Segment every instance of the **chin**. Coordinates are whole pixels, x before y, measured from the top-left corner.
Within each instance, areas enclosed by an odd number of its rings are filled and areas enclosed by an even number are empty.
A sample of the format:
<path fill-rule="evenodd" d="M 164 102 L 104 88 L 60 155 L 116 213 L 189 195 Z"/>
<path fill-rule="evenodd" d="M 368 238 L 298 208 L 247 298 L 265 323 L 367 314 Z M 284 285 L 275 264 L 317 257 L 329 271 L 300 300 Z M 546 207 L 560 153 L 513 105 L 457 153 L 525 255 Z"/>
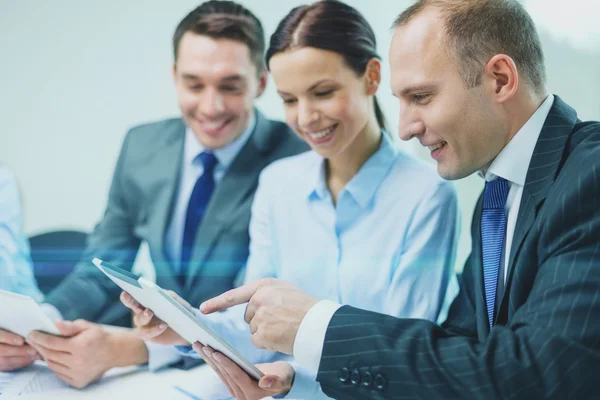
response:
<path fill-rule="evenodd" d="M 312 151 L 313 151 L 323 158 L 327 159 L 334 158 L 340 154 L 341 152 L 339 148 L 332 146 L 333 147 L 325 146 L 314 146 L 310 144 L 310 142 L 307 143 L 310 145 Z"/>
<path fill-rule="evenodd" d="M 461 179 L 469 175 L 470 175 L 470 173 L 466 173 L 463 171 L 456 169 L 450 168 L 441 164 L 438 164 L 437 169 L 438 173 L 442 179 L 450 181 L 452 180 L 456 180 Z"/>
<path fill-rule="evenodd" d="M 235 135 L 231 132 L 222 132 L 218 135 L 211 135 L 201 132 L 200 135 L 197 134 L 198 139 L 201 144 L 208 149 L 217 149 L 225 146 L 229 144 L 239 137 L 241 135 Z"/>

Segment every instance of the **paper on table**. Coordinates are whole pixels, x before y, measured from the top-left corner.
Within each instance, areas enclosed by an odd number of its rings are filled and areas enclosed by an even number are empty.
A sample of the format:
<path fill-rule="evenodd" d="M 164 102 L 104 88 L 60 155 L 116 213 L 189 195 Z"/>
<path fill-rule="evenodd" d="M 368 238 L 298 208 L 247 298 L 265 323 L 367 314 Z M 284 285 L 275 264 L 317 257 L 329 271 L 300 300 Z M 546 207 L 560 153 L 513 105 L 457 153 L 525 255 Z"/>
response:
<path fill-rule="evenodd" d="M 0 400 L 12 398 L 15 396 L 28 395 L 53 392 L 66 389 L 75 390 L 57 377 L 53 371 L 48 368 L 44 362 L 39 361 L 32 365 L 19 371 L 7 373 L 0 372 Z M 105 373 L 98 383 L 107 383 L 112 380 L 133 373 L 145 368 L 135 366 L 114 368 Z"/>
<path fill-rule="evenodd" d="M 47 392 L 52 390 L 68 388 L 69 386 L 58 378 L 53 372 L 43 365 L 36 364 L 19 371 L 6 373 L 0 371 L 0 398 L 5 398 L 27 394 Z"/>
<path fill-rule="evenodd" d="M 10 292 L 0 290 L 0 303 L 3 305 L 0 308 L 0 328 L 14 333 L 25 338 L 31 331 L 41 331 L 56 335 L 60 335 L 60 333 L 52 321 L 43 311 L 40 306 L 31 297 L 25 296 Z"/>

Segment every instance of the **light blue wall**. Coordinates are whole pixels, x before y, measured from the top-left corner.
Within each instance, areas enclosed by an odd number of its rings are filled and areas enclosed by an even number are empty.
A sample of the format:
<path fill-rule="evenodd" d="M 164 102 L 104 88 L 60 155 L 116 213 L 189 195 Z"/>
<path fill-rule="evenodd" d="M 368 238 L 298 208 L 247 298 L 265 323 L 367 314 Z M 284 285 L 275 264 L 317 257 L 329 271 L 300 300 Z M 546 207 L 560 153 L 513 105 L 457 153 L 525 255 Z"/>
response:
<path fill-rule="evenodd" d="M 171 35 L 176 25 L 185 14 L 199 3 L 191 0 L 106 0 L 99 2 L 72 0 L 0 0 L 0 160 L 13 168 L 19 177 L 23 192 L 27 233 L 60 228 L 91 230 L 102 214 L 112 171 L 124 133 L 131 125 L 178 114 L 170 73 L 171 61 Z M 549 90 L 559 94 L 579 111 L 581 117 L 600 119 L 600 30 L 594 20 L 593 0 L 525 0 L 541 32 L 547 63 Z M 397 117 L 396 103 L 389 89 L 387 50 L 390 39 L 390 26 L 395 16 L 411 2 L 400 0 L 352 0 L 347 2 L 362 11 L 376 31 L 385 72 L 379 97 L 394 134 Z M 473 206 L 483 184 L 478 177 L 470 177 L 457 183 L 463 214 L 463 232 L 460 244 L 458 270 L 467 255 L 470 244 L 469 227 Z M 260 17 L 269 36 L 281 18 L 293 7 L 305 2 L 287 0 L 249 0 L 241 1 Z M 267 91 L 257 104 L 269 116 L 282 119 L 284 113 L 271 81 Z M 403 148 L 424 158 L 429 156 L 414 144 L 403 144 Z"/>

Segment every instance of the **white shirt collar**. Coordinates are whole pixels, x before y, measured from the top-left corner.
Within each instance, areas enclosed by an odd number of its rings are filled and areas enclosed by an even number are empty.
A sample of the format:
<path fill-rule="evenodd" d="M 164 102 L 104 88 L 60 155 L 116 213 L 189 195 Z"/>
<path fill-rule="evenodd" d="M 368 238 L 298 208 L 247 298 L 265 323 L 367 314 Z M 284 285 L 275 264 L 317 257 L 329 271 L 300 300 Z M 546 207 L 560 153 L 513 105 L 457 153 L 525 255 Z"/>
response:
<path fill-rule="evenodd" d="M 252 112 L 248 126 L 248 127 L 237 139 L 223 147 L 216 149 L 212 151 L 219 163 L 219 167 L 227 169 L 233 161 L 241 149 L 246 143 L 253 131 L 256 125 L 256 121 L 255 112 Z M 195 134 L 189 127 L 186 127 L 186 132 L 184 148 L 184 161 L 186 165 L 192 165 L 197 158 L 198 155 L 206 150 L 204 146 L 200 143 Z"/>
<path fill-rule="evenodd" d="M 554 99 L 554 95 L 548 95 L 544 102 L 540 105 L 536 111 L 511 140 L 502 150 L 494 160 L 484 177 L 487 182 L 495 179 L 501 177 L 512 183 L 522 186 L 524 186 L 531 159 L 538 139 L 546 119 L 553 104 Z M 483 176 L 481 170 L 478 175 Z"/>

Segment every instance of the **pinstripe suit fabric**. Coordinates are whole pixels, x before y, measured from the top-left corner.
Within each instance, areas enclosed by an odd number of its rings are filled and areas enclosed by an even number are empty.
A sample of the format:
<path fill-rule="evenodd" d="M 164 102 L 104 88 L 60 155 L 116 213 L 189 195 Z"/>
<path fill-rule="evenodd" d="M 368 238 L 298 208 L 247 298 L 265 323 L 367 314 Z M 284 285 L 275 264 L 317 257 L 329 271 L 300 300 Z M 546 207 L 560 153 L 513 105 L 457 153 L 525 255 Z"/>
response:
<path fill-rule="evenodd" d="M 489 327 L 483 283 L 481 237 L 482 195 L 478 202 L 472 224 L 473 249 L 461 277 L 461 290 L 450 310 L 447 322 L 441 327 L 426 321 L 394 318 L 349 307 L 342 307 L 333 317 L 327 331 L 318 377 L 325 394 L 338 399 L 587 399 L 600 398 L 600 381 L 597 377 L 600 359 L 600 122 L 580 122 L 573 109 L 556 96 L 537 143 L 528 170 L 510 254 L 505 291 L 496 307 L 495 326 Z M 373 385 L 345 383 L 340 379 L 342 367 L 350 371 L 358 370 L 359 376 L 380 374 L 385 380 L 385 385 L 377 390 Z"/>

